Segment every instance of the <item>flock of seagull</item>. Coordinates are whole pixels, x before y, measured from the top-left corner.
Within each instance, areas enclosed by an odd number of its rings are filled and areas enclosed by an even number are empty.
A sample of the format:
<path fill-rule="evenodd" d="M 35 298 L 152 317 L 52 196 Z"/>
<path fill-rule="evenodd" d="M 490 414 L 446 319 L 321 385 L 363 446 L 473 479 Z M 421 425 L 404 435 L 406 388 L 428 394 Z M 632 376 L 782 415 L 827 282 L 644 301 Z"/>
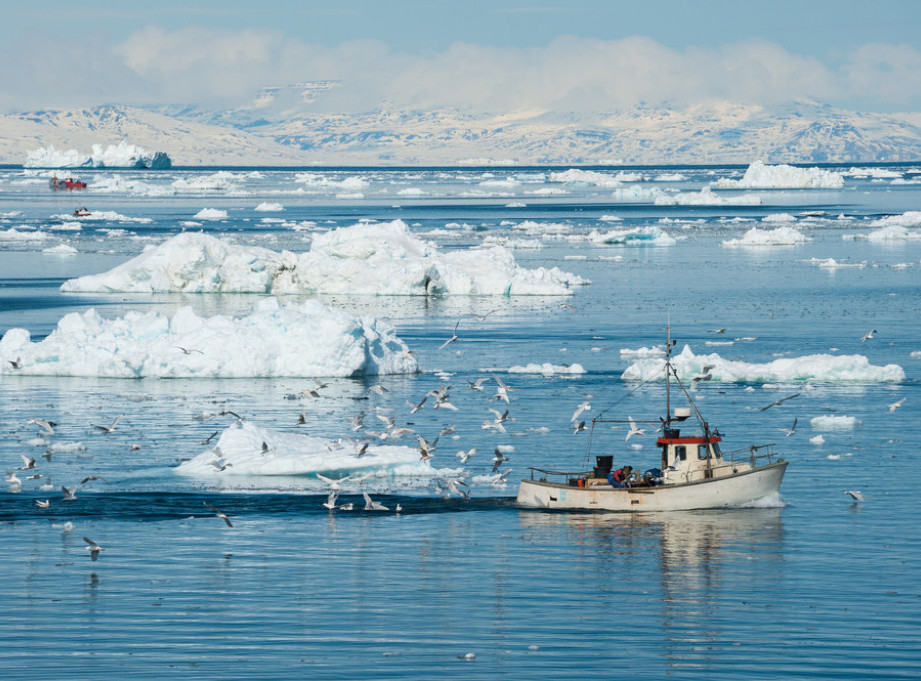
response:
<path fill-rule="evenodd" d="M 398 425 L 395 418 L 377 406 L 374 416 L 385 425 L 383 431 L 375 432 L 365 428 L 366 410 L 348 419 L 354 432 L 364 431 L 365 439 L 345 438 L 353 443 L 356 459 L 367 453 L 372 441 L 397 441 L 407 435 L 415 435 L 421 462 L 434 458 L 441 437 L 455 432 L 454 425 L 447 426 L 431 441 L 407 427 Z M 358 485 L 373 476 L 373 472 L 362 475 L 352 474 L 333 479 L 317 472 L 315 476 L 329 487 L 328 496 L 322 506 L 329 511 L 350 511 L 356 508 L 355 502 L 339 504 L 343 484 L 347 482 Z M 451 401 L 452 385 L 440 385 L 423 395 L 418 402 L 406 402 L 412 415 L 429 405 L 436 410 L 459 411 Z M 436 480 L 435 491 L 445 499 L 455 495 L 466 500 L 471 496 L 466 472 L 454 477 L 443 477 Z M 470 390 L 483 393 L 487 384 L 492 379 L 496 386 L 492 401 L 511 405 L 509 394 L 516 390 L 495 374 L 466 381 Z M 494 417 L 482 422 L 482 429 L 504 434 L 510 418 L 510 408 L 500 410 L 490 407 L 486 410 Z M 512 470 L 501 466 L 509 461 L 502 447 L 497 446 L 491 461 L 491 473 L 494 484 L 503 484 Z M 589 400 L 583 400 L 569 418 L 574 435 L 587 429 L 587 423 L 579 418 L 592 408 Z M 23 465 L 16 470 L 29 472 L 25 481 L 44 479 L 35 458 L 20 454 Z M 26 423 L 39 427 L 41 436 L 47 440 L 56 434 L 57 423 L 38 417 L 31 417 Z M 89 475 L 82 478 L 78 485 L 60 487 L 62 501 L 76 501 L 79 486 L 104 477 Z M 712 380 L 713 365 L 705 365 L 700 373 L 690 379 L 690 390 L 695 391 L 700 382 Z M 367 491 L 362 491 L 365 511 L 390 511 L 389 507 L 371 498 Z M 234 464 L 223 460 L 218 446 L 212 450 L 217 459 L 208 463 L 218 472 L 224 472 Z M 7 484 L 11 492 L 22 491 L 23 482 L 15 470 L 7 472 Z M 228 515 L 208 502 L 203 505 L 229 528 L 235 527 Z M 118 415 L 109 425 L 89 424 L 104 435 L 115 433 L 122 418 Z M 90 557 L 95 562 L 104 548 L 88 537 L 83 537 Z M 327 383 L 317 383 L 315 387 L 303 390 L 298 397 L 319 398 Z M 774 401 L 760 408 L 761 412 L 783 405 L 802 393 L 794 393 Z M 645 433 L 630 416 L 625 441 Z M 477 452 L 476 448 L 458 451 L 455 456 L 464 466 Z M 452 335 L 439 346 L 439 351 L 459 341 L 457 322 Z M 794 418 L 791 427 L 779 429 L 789 438 L 797 433 L 798 418 Z M 848 490 L 844 493 L 858 503 L 864 501 L 864 495 L 858 490 Z M 383 384 L 368 387 L 368 393 L 383 395 L 389 391 Z M 50 509 L 51 499 L 38 499 L 34 502 L 39 509 Z M 893 413 L 906 402 L 904 397 L 888 405 L 889 412 Z M 49 477 L 37 488 L 42 491 L 54 490 Z M 301 411 L 295 426 L 306 424 L 308 420 L 306 411 Z M 859 339 L 863 343 L 874 338 L 878 331 L 872 330 Z M 241 424 L 244 419 L 236 412 L 225 409 L 219 414 L 235 416 Z M 265 456 L 274 448 L 262 441 L 261 452 Z M 50 461 L 54 450 L 49 445 L 42 457 Z M 219 434 L 215 430 L 201 445 L 207 445 Z M 398 503 L 394 510 L 398 515 L 403 509 Z M 712 329 L 713 333 L 724 333 L 727 329 Z M 9 362 L 15 367 L 22 363 L 18 360 Z M 341 437 L 337 444 L 328 446 L 343 446 Z M 180 349 L 187 354 L 195 350 Z M 133 450 L 141 448 L 135 444 Z"/>

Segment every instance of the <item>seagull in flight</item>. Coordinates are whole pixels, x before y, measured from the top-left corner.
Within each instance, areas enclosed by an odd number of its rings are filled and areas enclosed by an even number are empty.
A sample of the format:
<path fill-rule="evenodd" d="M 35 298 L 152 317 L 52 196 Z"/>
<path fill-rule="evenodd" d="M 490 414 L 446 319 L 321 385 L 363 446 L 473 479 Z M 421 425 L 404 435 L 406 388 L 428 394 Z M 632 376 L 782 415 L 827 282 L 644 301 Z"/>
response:
<path fill-rule="evenodd" d="M 436 437 L 434 441 L 430 443 L 421 436 L 417 434 L 417 438 L 419 442 L 418 450 L 420 451 L 422 460 L 425 461 L 433 457 L 432 452 L 436 449 L 438 438 Z"/>
<path fill-rule="evenodd" d="M 94 541 L 85 536 L 84 535 L 83 540 L 89 545 L 85 547 L 90 553 L 91 560 L 96 561 L 100 552 L 106 550 Z"/>
<path fill-rule="evenodd" d="M 96 428 L 102 431 L 106 434 L 110 434 L 116 431 L 116 427 L 120 420 L 121 416 L 117 416 L 109 426 L 103 426 L 95 424 L 91 424 Z"/>
<path fill-rule="evenodd" d="M 382 385 L 378 384 L 379 385 L 372 386 L 368 388 L 368 392 L 373 392 L 377 394 L 382 395 L 387 392 L 389 392 L 387 388 Z"/>
<path fill-rule="evenodd" d="M 502 453 L 498 447 L 494 451 L 493 464 L 492 473 L 496 473 L 501 465 L 501 464 L 510 460 Z"/>
<path fill-rule="evenodd" d="M 506 385 L 498 376 L 493 375 L 493 378 L 496 382 L 498 386 L 495 398 L 503 400 L 508 404 L 510 402 L 507 392 L 517 390 Z"/>
<path fill-rule="evenodd" d="M 889 413 L 894 413 L 897 409 L 901 407 L 906 400 L 904 397 L 899 400 L 895 402 L 888 405 Z"/>
<path fill-rule="evenodd" d="M 573 414 L 571 418 L 571 422 L 575 422 L 578 417 L 585 411 L 591 409 L 591 404 L 587 401 L 583 401 L 577 408 Z"/>
<path fill-rule="evenodd" d="M 42 428 L 48 435 L 54 435 L 55 433 L 54 427 L 58 424 L 38 417 L 32 417 L 28 419 L 27 423 L 35 424 Z"/>
<path fill-rule="evenodd" d="M 182 351 L 185 355 L 189 355 L 194 353 L 205 354 L 201 350 L 193 348 L 188 349 L 184 347 L 180 346 L 173 346 Z"/>
<path fill-rule="evenodd" d="M 582 431 L 587 430 L 586 422 L 584 419 L 577 424 L 574 424 L 573 429 L 573 434 L 575 435 Z"/>
<path fill-rule="evenodd" d="M 459 320 L 454 327 L 454 331 L 451 338 L 450 338 L 440 345 L 438 349 L 440 350 L 445 348 L 448 345 L 453 342 L 457 342 L 459 339 L 457 335 L 457 331 L 459 323 Z"/>
<path fill-rule="evenodd" d="M 720 328 L 710 329 L 709 331 L 710 333 L 723 334 L 728 330 L 725 326 Z"/>
<path fill-rule="evenodd" d="M 848 490 L 843 493 L 853 498 L 857 502 L 863 502 L 864 498 L 863 494 L 857 490 Z"/>
<path fill-rule="evenodd" d="M 788 400 L 798 397 L 801 393 L 798 393 L 782 398 L 766 406 L 761 408 L 760 411 L 765 411 L 770 408 L 774 406 L 779 406 Z"/>
<path fill-rule="evenodd" d="M 221 511 L 209 503 L 207 502 L 203 502 L 203 505 L 210 510 L 215 513 L 216 516 L 220 518 L 225 522 L 228 527 L 232 528 L 233 525 L 226 513 Z"/>
<path fill-rule="evenodd" d="M 76 494 L 77 488 L 76 486 L 69 488 L 62 486 L 61 489 L 63 496 L 63 501 L 72 501 L 77 499 Z"/>
<path fill-rule="evenodd" d="M 877 330 L 874 329 L 865 334 L 861 339 L 861 343 L 863 343 L 875 337 L 874 334 L 878 334 Z"/>
<path fill-rule="evenodd" d="M 789 437 L 795 434 L 798 420 L 798 418 L 795 418 L 791 428 L 780 428 L 781 431 L 785 433 L 787 437 Z"/>
<path fill-rule="evenodd" d="M 379 502 L 372 500 L 370 496 L 365 492 L 363 492 L 363 496 L 365 501 L 365 505 L 364 510 L 385 511 L 390 509 Z"/>
<path fill-rule="evenodd" d="M 480 377 L 472 381 L 466 381 L 472 390 L 481 391 L 483 390 L 483 384 L 490 379 L 487 377 Z"/>
<path fill-rule="evenodd" d="M 91 481 L 100 480 L 107 481 L 102 476 L 89 475 L 84 477 L 79 484 L 83 485 Z"/>
<path fill-rule="evenodd" d="M 469 459 L 477 452 L 476 448 L 472 448 L 466 452 L 462 450 L 455 454 L 462 464 L 466 464 Z"/>
<path fill-rule="evenodd" d="M 13 369 L 17 370 L 22 368 L 21 356 L 16 358 L 18 359 L 14 360 L 7 360 L 7 361 L 11 366 Z"/>
<path fill-rule="evenodd" d="M 34 469 L 36 464 L 35 459 L 28 457 L 24 455 L 20 454 L 23 462 L 23 466 L 19 470 L 25 470 Z"/>
<path fill-rule="evenodd" d="M 625 441 L 629 440 L 632 436 L 637 435 L 643 435 L 646 429 L 638 428 L 636 423 L 632 417 L 628 416 L 630 428 L 627 434 L 626 433 Z"/>
<path fill-rule="evenodd" d="M 234 465 L 231 463 L 225 463 L 217 461 L 213 461 L 208 463 L 213 466 L 218 472 L 224 472 L 228 467 L 232 467 Z"/>
<path fill-rule="evenodd" d="M 329 493 L 327 501 L 323 503 L 324 507 L 331 511 L 335 510 L 338 497 L 338 491 L 333 490 Z"/>
<path fill-rule="evenodd" d="M 411 413 L 413 414 L 417 412 L 422 409 L 426 402 L 428 398 L 428 394 L 426 394 L 418 403 L 414 404 L 407 401 L 407 403 L 411 408 Z"/>

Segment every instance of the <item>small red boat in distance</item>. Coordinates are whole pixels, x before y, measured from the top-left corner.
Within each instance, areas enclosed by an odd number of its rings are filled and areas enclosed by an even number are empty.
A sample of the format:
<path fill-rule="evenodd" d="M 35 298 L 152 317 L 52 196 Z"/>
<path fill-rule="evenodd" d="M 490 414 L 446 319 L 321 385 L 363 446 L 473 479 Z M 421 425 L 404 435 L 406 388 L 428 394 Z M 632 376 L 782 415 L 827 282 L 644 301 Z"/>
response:
<path fill-rule="evenodd" d="M 87 184 L 81 181 L 72 179 L 71 177 L 64 179 L 59 179 L 55 176 L 53 176 L 50 181 L 50 186 L 52 190 L 70 190 L 86 188 Z"/>

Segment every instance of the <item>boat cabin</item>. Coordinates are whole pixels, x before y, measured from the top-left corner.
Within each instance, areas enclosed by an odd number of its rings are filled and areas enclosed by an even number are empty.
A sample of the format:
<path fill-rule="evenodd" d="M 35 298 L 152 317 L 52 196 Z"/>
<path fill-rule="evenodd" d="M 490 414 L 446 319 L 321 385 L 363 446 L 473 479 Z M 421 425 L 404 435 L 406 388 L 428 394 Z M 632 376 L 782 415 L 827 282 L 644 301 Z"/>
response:
<path fill-rule="evenodd" d="M 722 439 L 720 435 L 705 428 L 705 435 L 683 436 L 678 428 L 664 427 L 662 436 L 657 439 L 657 444 L 662 450 L 662 467 L 665 483 L 690 482 L 711 479 L 736 473 L 749 465 L 745 463 L 724 461 L 720 446 Z"/>

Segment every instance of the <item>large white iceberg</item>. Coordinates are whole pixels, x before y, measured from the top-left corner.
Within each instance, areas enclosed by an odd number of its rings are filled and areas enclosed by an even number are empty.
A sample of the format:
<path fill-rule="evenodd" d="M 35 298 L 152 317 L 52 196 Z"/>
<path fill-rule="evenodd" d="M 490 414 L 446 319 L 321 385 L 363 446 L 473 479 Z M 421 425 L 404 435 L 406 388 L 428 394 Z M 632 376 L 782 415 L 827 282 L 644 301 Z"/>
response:
<path fill-rule="evenodd" d="M 770 230 L 763 230 L 756 227 L 751 228 L 744 236 L 737 239 L 723 241 L 721 245 L 725 247 L 757 247 L 788 246 L 804 243 L 810 239 L 794 228 L 785 226 Z"/>
<path fill-rule="evenodd" d="M 435 469 L 429 461 L 422 461 L 418 449 L 409 446 L 372 443 L 360 457 L 352 443 L 269 429 L 245 421 L 231 426 L 222 432 L 215 446 L 180 464 L 175 470 L 177 474 L 206 479 L 225 488 L 253 488 L 267 485 L 258 477 L 272 477 L 271 487 L 309 488 L 329 488 L 317 474 L 336 481 L 353 475 L 339 484 L 343 494 L 355 493 L 368 489 L 383 489 L 428 487 L 438 478 L 458 475 L 461 471 L 455 468 Z"/>
<path fill-rule="evenodd" d="M 900 366 L 893 364 L 882 366 L 871 365 L 867 357 L 862 355 L 835 355 L 821 354 L 779 359 L 766 363 L 751 363 L 735 360 L 727 360 L 717 354 L 695 355 L 689 346 L 685 346 L 680 354 L 672 358 L 673 365 L 682 380 L 689 381 L 695 376 L 704 374 L 704 366 L 710 366 L 711 381 L 731 383 L 799 383 L 811 381 L 824 382 L 900 382 L 905 380 L 905 372 Z M 622 373 L 622 381 L 642 381 L 665 378 L 664 369 L 665 359 L 640 359 Z"/>
<path fill-rule="evenodd" d="M 165 152 L 150 152 L 143 148 L 122 141 L 117 145 L 109 145 L 104 148 L 99 144 L 92 145 L 92 150 L 88 155 L 73 149 L 63 151 L 57 150 L 53 145 L 28 152 L 23 167 L 30 168 L 119 168 L 144 169 L 169 169 L 172 161 Z"/>
<path fill-rule="evenodd" d="M 500 246 L 440 252 L 432 245 L 413 236 L 403 220 L 386 223 L 359 224 L 315 235 L 308 253 L 276 252 L 264 248 L 241 246 L 201 233 L 182 233 L 107 272 L 66 281 L 60 290 L 74 292 L 165 292 L 210 293 L 222 292 L 287 294 L 302 293 L 323 293 L 367 295 L 426 295 L 430 294 L 481 295 L 565 295 L 589 281 L 555 268 L 528 269 L 518 266 L 511 250 Z"/>
<path fill-rule="evenodd" d="M 835 189 L 844 187 L 844 180 L 840 173 L 815 167 L 811 168 L 801 168 L 784 164 L 776 165 L 767 165 L 760 161 L 754 161 L 750 165 L 741 179 L 737 180 L 726 178 L 719 179 L 715 185 L 719 188 L 727 189 L 750 188 L 781 189 L 799 189 L 828 188 Z"/>
<path fill-rule="evenodd" d="M 0 340 L 0 374 L 10 374 L 136 378 L 347 377 L 367 375 L 411 373 L 418 371 L 418 364 L 390 326 L 373 319 L 363 319 L 314 301 L 282 306 L 274 297 L 260 301 L 250 315 L 238 318 L 226 316 L 200 317 L 189 307 L 180 308 L 172 317 L 156 312 L 128 312 L 124 317 L 108 320 L 101 317 L 95 309 L 66 315 L 43 341 L 32 343 L 27 329 L 9 329 Z"/>
<path fill-rule="evenodd" d="M 594 230 L 588 235 L 588 239 L 596 244 L 619 245 L 645 245 L 668 246 L 675 244 L 676 240 L 659 227 L 653 226 L 638 227 L 604 232 Z"/>

